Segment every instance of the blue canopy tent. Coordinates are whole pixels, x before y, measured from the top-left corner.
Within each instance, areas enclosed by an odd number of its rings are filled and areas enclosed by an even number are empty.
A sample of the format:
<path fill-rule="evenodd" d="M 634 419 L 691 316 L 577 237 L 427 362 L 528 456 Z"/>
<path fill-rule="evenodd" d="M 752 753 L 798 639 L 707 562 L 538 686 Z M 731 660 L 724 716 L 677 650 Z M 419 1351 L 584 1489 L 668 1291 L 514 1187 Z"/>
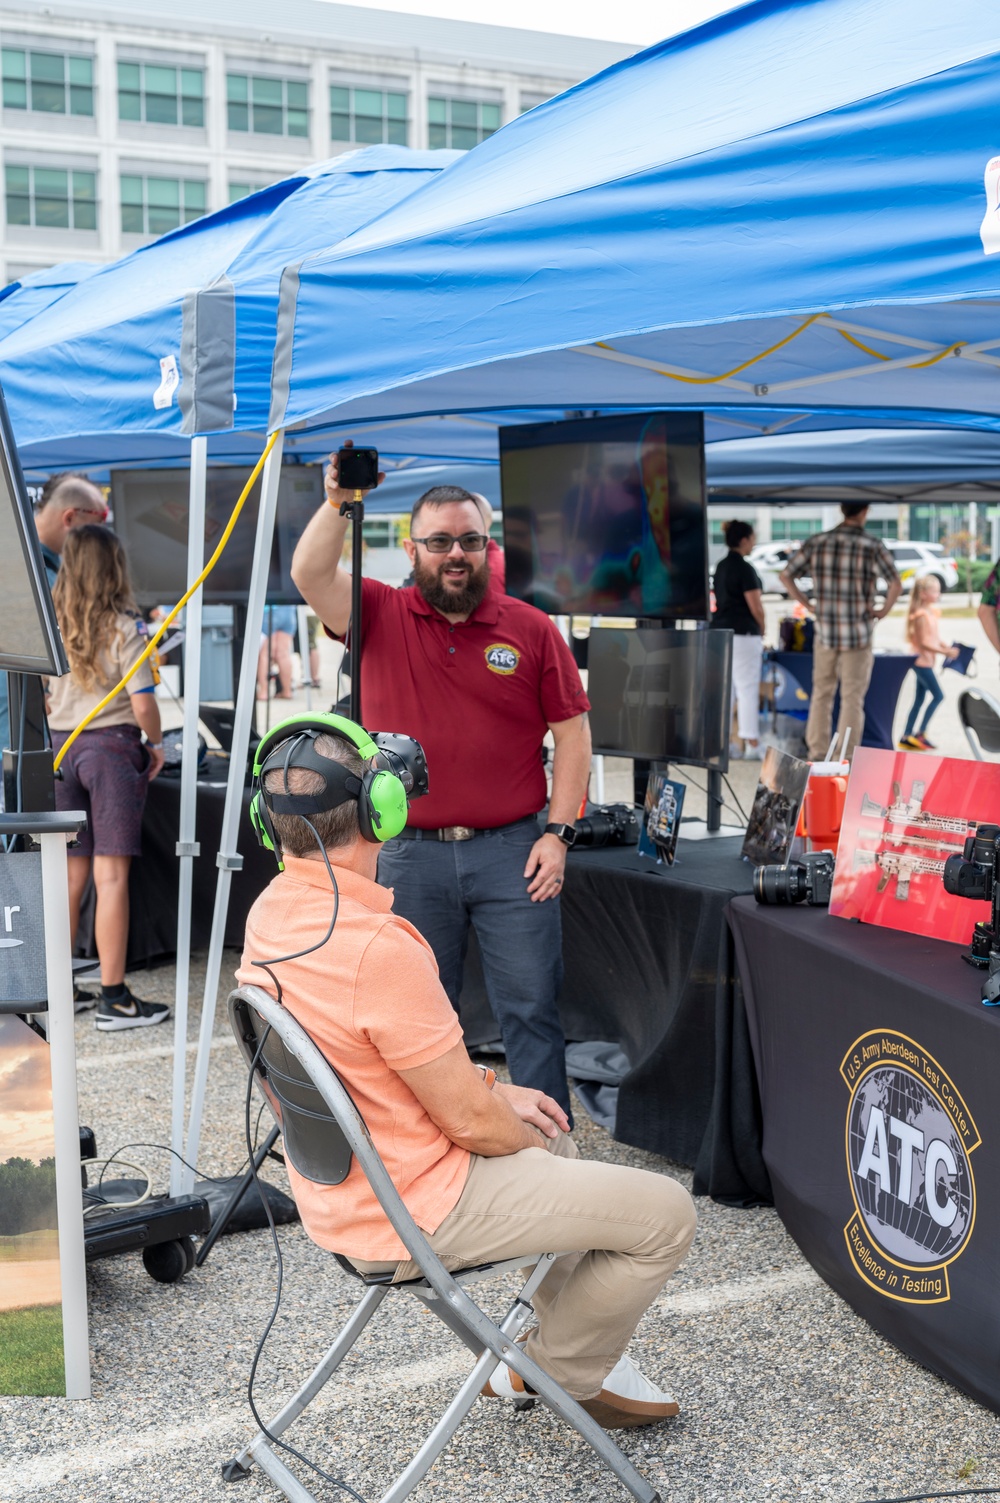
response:
<path fill-rule="evenodd" d="M 705 404 L 706 397 L 749 411 L 764 405 L 838 406 L 880 415 L 882 427 L 916 408 L 995 428 L 1000 357 L 1000 218 L 1000 13 L 973 0 L 828 0 L 758 0 L 628 59 L 512 122 L 427 187 L 332 250 L 288 268 L 276 361 L 271 426 L 384 416 L 559 403 L 571 408 Z"/>
<path fill-rule="evenodd" d="M 0 341 L 67 293 L 73 287 L 99 270 L 99 263 L 85 262 L 64 262 L 10 283 L 0 290 Z"/>
<path fill-rule="evenodd" d="M 327 161 L 176 231 L 58 292 L 0 340 L 0 375 L 16 437 L 30 468 L 33 445 L 42 445 L 48 464 L 79 464 L 88 445 L 101 454 L 102 468 L 131 447 L 149 462 L 156 447 L 192 467 L 188 581 L 195 580 L 204 562 L 204 488 L 208 449 L 204 429 L 232 430 L 238 409 L 243 428 L 266 424 L 281 269 L 292 255 L 335 242 L 428 180 L 460 154 L 377 146 Z M 201 592 L 188 606 L 184 747 L 179 845 L 180 873 L 175 1045 L 173 1147 L 182 1153 L 190 942 L 191 862 L 194 856 L 196 748 L 200 668 Z M 256 655 L 281 459 L 280 440 L 264 473 L 258 518 L 255 568 L 248 593 L 248 647 L 236 716 L 249 733 Z M 219 879 L 221 920 L 212 942 L 219 955 L 210 997 L 214 1008 L 230 874 L 241 863 L 236 851 L 242 772 L 235 758 L 231 776 L 238 793 L 228 806 Z M 190 1175 L 175 1157 L 170 1184 L 175 1192 Z M 14 313 L 26 289 L 0 302 L 0 333 L 6 306 Z M 245 460 L 248 446 L 243 438 L 235 447 Z M 255 461 L 263 444 L 250 445 Z"/>

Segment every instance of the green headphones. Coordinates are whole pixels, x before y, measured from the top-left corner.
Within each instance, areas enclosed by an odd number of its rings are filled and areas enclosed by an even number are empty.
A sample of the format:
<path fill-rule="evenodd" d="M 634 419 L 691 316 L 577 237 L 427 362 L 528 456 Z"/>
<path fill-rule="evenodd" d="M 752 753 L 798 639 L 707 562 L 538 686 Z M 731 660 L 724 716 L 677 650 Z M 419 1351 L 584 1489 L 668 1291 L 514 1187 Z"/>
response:
<path fill-rule="evenodd" d="M 406 825 L 409 798 L 427 791 L 427 775 L 422 750 L 413 739 L 392 734 L 373 738 L 362 726 L 333 713 L 292 715 L 272 728 L 259 744 L 254 755 L 250 819 L 260 844 L 274 853 L 282 867 L 280 842 L 273 825 L 271 814 L 307 817 L 353 800 L 357 803 L 360 833 L 368 842 L 381 843 L 397 836 Z M 315 740 L 323 734 L 335 734 L 350 743 L 367 765 L 360 776 L 315 750 Z M 317 773 L 324 783 L 323 790 L 313 794 L 294 794 L 287 787 L 288 768 L 304 768 Z M 266 775 L 275 771 L 286 773 L 284 792 L 269 791 L 264 785 Z"/>

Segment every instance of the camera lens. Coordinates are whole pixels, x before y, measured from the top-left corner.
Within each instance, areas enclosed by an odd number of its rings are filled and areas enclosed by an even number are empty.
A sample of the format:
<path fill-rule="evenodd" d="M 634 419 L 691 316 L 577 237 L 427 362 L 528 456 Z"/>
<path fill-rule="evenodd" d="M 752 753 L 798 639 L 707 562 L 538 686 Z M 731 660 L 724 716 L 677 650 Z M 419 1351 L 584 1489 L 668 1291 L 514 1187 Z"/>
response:
<path fill-rule="evenodd" d="M 807 895 L 806 872 L 800 864 L 785 866 L 759 866 L 754 873 L 753 884 L 754 896 L 759 904 L 788 905 L 804 901 Z"/>
<path fill-rule="evenodd" d="M 615 830 L 615 822 L 600 810 L 577 821 L 574 842 L 574 847 L 601 847 L 608 844 Z"/>

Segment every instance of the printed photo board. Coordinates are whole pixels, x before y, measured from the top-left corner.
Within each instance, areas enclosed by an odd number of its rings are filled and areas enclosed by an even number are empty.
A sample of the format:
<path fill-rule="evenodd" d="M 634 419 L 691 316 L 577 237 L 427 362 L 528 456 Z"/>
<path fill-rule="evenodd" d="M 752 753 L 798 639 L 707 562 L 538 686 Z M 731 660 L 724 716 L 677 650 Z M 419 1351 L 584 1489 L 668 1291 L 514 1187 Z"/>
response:
<path fill-rule="evenodd" d="M 810 773 L 810 764 L 774 747 L 766 749 L 741 855 L 756 865 L 782 865 L 787 863 Z"/>
<path fill-rule="evenodd" d="M 941 876 L 948 856 L 961 853 L 966 839 L 980 823 L 1000 823 L 1000 765 L 921 754 L 862 748 L 854 754 L 842 822 L 830 908 L 832 915 L 967 945 L 975 922 L 990 919 L 990 904 L 947 894 Z"/>

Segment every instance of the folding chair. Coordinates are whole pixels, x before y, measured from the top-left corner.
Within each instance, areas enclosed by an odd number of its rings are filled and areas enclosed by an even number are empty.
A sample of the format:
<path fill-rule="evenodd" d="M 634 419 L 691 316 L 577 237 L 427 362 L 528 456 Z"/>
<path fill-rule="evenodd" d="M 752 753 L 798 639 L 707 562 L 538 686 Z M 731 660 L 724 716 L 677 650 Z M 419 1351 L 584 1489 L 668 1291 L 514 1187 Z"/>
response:
<path fill-rule="evenodd" d="M 248 1068 L 256 1061 L 256 1081 L 282 1132 L 285 1155 L 301 1175 L 327 1186 L 344 1182 L 354 1156 L 421 1276 L 393 1285 L 391 1274 L 362 1275 L 345 1257 L 333 1254 L 340 1266 L 365 1287 L 362 1299 L 311 1375 L 280 1411 L 222 1471 L 226 1481 L 243 1477 L 255 1462 L 293 1503 L 317 1503 L 278 1455 L 275 1443 L 326 1385 L 388 1294 L 413 1295 L 442 1321 L 477 1357 L 469 1376 L 409 1464 L 383 1495 L 380 1503 L 401 1503 L 424 1477 L 471 1408 L 501 1360 L 517 1373 L 546 1405 L 573 1427 L 640 1503 L 660 1503 L 660 1494 L 637 1472 L 608 1434 L 514 1342 L 532 1314 L 531 1299 L 554 1263 L 556 1254 L 530 1251 L 519 1257 L 449 1273 L 412 1219 L 378 1155 L 363 1120 L 336 1073 L 306 1032 L 286 1009 L 260 988 L 248 986 L 234 990 L 229 999 L 230 1021 Z M 530 1266 L 532 1270 L 499 1324 L 488 1318 L 467 1293 L 466 1286 Z M 529 1397 L 515 1406 L 528 1409 L 534 1401 Z"/>
<path fill-rule="evenodd" d="M 958 703 L 959 717 L 974 757 L 978 760 L 984 760 L 983 751 L 1000 754 L 1000 703 L 980 689 L 967 689 L 960 695 Z"/>

